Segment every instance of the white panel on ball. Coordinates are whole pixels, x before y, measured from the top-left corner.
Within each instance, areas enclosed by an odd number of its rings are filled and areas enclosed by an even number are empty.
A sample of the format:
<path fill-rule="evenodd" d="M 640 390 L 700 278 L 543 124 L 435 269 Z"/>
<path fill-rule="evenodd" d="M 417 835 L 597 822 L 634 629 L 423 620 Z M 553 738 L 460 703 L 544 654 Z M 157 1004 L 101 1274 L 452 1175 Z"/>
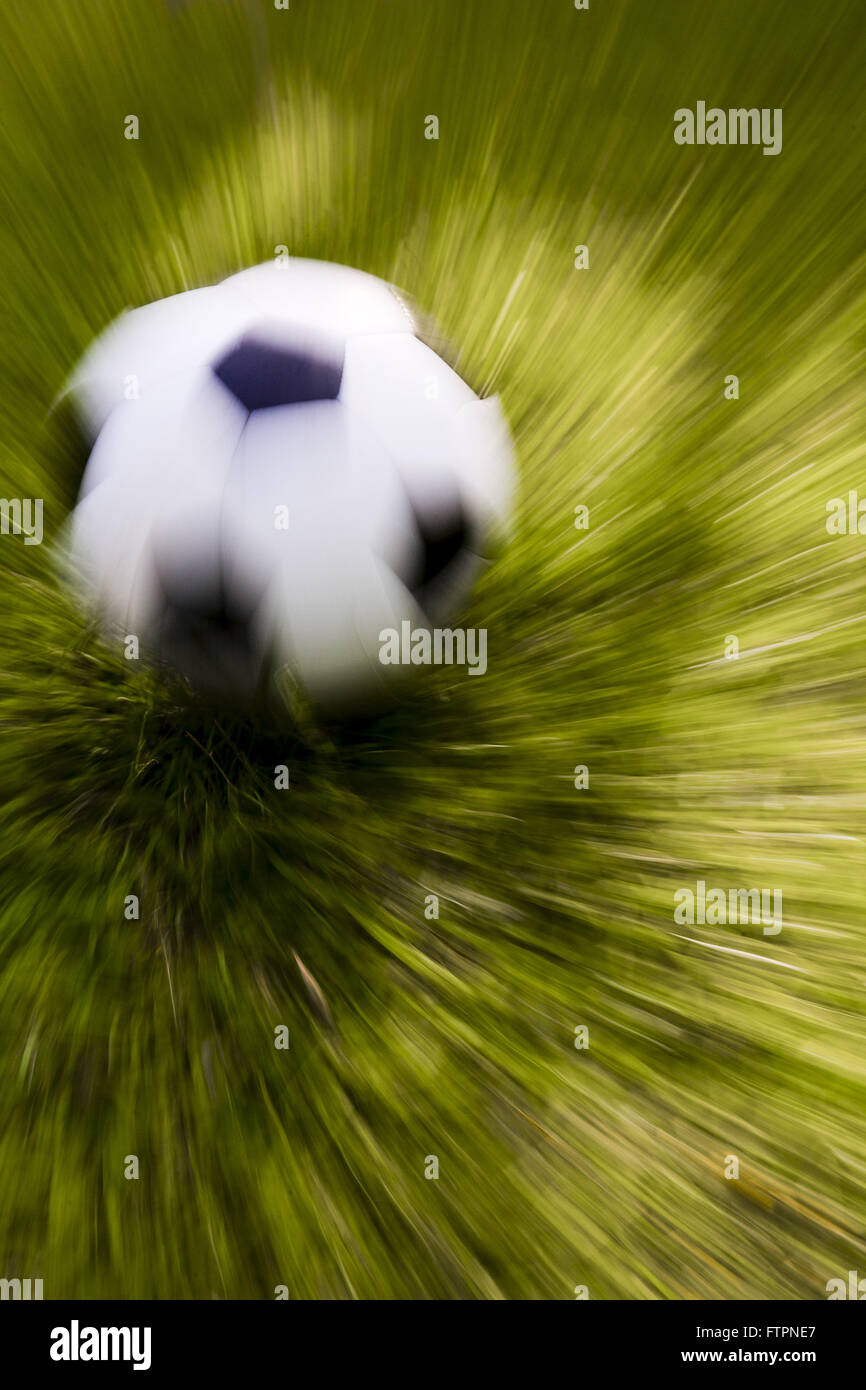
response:
<path fill-rule="evenodd" d="M 356 334 L 413 333 L 414 319 L 408 307 L 390 285 L 364 272 L 332 263 L 295 258 L 262 264 L 240 272 L 224 281 L 222 287 L 244 298 L 257 315 L 280 315 L 290 321 L 309 325 L 345 338 Z"/>
<path fill-rule="evenodd" d="M 114 408 L 137 399 L 146 400 L 156 384 L 184 369 L 207 364 L 242 331 L 251 317 L 246 305 L 220 293 L 219 288 L 205 288 L 178 294 L 125 313 L 105 330 L 84 356 L 68 385 L 85 425 L 95 437 Z"/>

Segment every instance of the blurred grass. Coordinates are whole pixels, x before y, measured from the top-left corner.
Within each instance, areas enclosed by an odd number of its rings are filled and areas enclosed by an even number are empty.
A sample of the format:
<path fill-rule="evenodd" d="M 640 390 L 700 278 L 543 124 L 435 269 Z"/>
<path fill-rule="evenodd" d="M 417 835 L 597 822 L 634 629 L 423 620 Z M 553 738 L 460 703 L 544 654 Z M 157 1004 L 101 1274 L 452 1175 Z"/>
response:
<path fill-rule="evenodd" d="M 76 496 L 74 453 L 48 408 L 81 350 L 117 311 L 271 257 L 277 244 L 391 277 L 435 315 L 469 381 L 500 392 L 517 440 L 522 479 L 515 543 L 480 586 L 463 620 L 490 629 L 490 670 L 484 681 L 431 669 L 395 714 L 363 728 L 272 730 L 215 721 L 104 649 L 56 589 L 49 546 L 0 545 L 0 1274 L 44 1277 L 46 1297 L 270 1297 L 281 1283 L 296 1297 L 569 1297 L 580 1283 L 595 1297 L 824 1298 L 826 1280 L 864 1265 L 864 539 L 826 535 L 824 504 L 864 478 L 863 27 L 857 3 L 596 4 L 579 14 L 564 0 L 323 3 L 52 3 L 5 6 L 2 34 L 2 495 L 43 496 L 49 541 Z M 672 112 L 697 102 L 784 107 L 784 150 L 677 148 Z M 675 926 L 673 891 L 695 883 L 782 888 L 785 928 Z M 273 766 L 291 765 L 292 792 L 273 791 Z M 572 269 L 576 244 L 590 244 L 590 271 Z M 123 920 L 128 893 L 141 895 L 141 921 Z M 440 894 L 440 920 L 424 919 L 425 894 Z M 722 399 L 729 372 L 740 375 L 740 401 Z M 122 1177 L 127 1153 L 141 1158 L 139 1182 Z M 725 1155 L 740 1157 L 740 1182 L 724 1180 Z M 573 789 L 575 764 L 589 764 L 590 789 Z M 272 1047 L 278 1023 L 292 1030 L 288 1053 Z M 579 502 L 590 506 L 590 531 L 572 528 Z M 590 1050 L 574 1050 L 575 1025 L 589 1025 Z M 425 1155 L 439 1156 L 440 1181 L 424 1180 Z M 141 121 L 139 142 L 122 139 L 128 113 Z M 726 635 L 739 636 L 740 659 L 722 660 Z M 429 113 L 440 116 L 439 142 L 422 138 Z"/>

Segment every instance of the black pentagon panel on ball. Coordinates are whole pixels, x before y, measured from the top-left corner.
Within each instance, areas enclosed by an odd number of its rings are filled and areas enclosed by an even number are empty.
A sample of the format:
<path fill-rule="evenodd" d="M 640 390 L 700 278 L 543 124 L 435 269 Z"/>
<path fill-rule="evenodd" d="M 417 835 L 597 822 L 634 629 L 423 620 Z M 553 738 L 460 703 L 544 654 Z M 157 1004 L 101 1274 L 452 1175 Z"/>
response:
<path fill-rule="evenodd" d="M 344 359 L 342 351 L 317 346 L 313 349 L 299 349 L 270 341 L 263 335 L 249 333 L 232 346 L 213 367 L 214 374 L 233 395 L 250 411 L 278 406 L 336 399 L 341 385 Z"/>
<path fill-rule="evenodd" d="M 416 506 L 411 507 L 420 540 L 420 549 L 413 561 L 412 574 L 404 578 L 410 591 L 416 598 L 428 591 L 462 553 L 472 546 L 473 532 L 461 504 L 455 501 L 451 506 L 442 510 L 423 512 Z"/>
<path fill-rule="evenodd" d="M 450 519 L 439 526 L 431 526 L 429 522 L 424 524 L 416 517 L 422 541 L 422 557 L 417 578 L 412 588 L 423 589 L 439 576 L 467 545 L 469 533 L 462 513 L 458 513 Z"/>
<path fill-rule="evenodd" d="M 211 593 L 201 592 L 187 597 L 179 594 L 165 595 L 166 601 L 158 623 L 157 643 L 159 658 L 185 676 L 195 691 L 202 695 L 211 693 L 242 700 L 252 697 L 261 679 L 261 664 L 254 651 L 250 615 L 228 598 L 221 576 L 219 586 Z"/>

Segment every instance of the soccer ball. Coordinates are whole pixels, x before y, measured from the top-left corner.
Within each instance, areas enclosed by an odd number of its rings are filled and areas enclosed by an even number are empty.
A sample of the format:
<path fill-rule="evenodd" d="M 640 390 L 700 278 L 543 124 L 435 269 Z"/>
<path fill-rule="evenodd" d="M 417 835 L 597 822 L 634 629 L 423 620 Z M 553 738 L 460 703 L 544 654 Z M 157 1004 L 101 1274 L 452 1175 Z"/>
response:
<path fill-rule="evenodd" d="M 380 633 L 406 622 L 425 629 L 454 613 L 508 522 L 513 483 L 510 437 L 497 398 L 480 399 L 424 339 L 418 317 L 393 287 L 363 272 L 326 262 L 288 259 L 247 269 L 210 288 L 195 289 L 125 313 L 92 345 L 73 376 L 69 391 L 93 447 L 68 530 L 66 553 L 75 584 L 111 632 L 138 638 L 140 654 L 179 672 L 199 691 L 249 703 L 290 681 L 318 705 L 348 709 L 388 702 L 400 669 L 382 664 Z"/>

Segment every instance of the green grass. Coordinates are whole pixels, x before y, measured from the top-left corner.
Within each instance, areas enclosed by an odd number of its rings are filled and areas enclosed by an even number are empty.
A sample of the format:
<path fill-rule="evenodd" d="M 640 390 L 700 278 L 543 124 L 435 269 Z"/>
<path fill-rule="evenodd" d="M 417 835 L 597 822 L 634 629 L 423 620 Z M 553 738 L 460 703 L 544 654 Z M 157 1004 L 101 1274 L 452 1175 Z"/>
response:
<path fill-rule="evenodd" d="M 186 4 L 35 0 L 3 7 L 0 50 L 4 339 L 0 480 L 3 494 L 45 498 L 46 545 L 0 538 L 0 1275 L 44 1276 L 46 1297 L 269 1298 L 284 1283 L 293 1297 L 570 1298 L 579 1283 L 595 1298 L 822 1298 L 827 1279 L 866 1265 L 864 1030 L 864 539 L 826 535 L 825 502 L 865 483 L 864 31 L 859 4 L 596 0 L 581 14 L 566 0 L 340 0 Z M 391 277 L 437 318 L 470 382 L 501 393 L 522 471 L 514 541 L 476 591 L 462 621 L 490 630 L 487 677 L 429 670 L 391 716 L 347 730 L 309 716 L 279 730 L 214 719 L 103 645 L 61 594 L 51 550 L 77 489 L 74 451 L 50 405 L 86 344 L 118 311 L 272 257 L 275 244 Z M 784 107 L 784 152 L 675 146 L 672 112 L 697 102 Z M 676 926 L 672 894 L 696 881 L 783 889 L 785 928 Z M 291 766 L 291 792 L 274 790 L 275 764 Z M 576 244 L 590 244 L 590 270 L 572 268 Z M 722 398 L 727 373 L 740 375 L 740 400 Z M 124 920 L 124 898 L 140 895 L 141 920 Z M 588 533 L 572 526 L 579 502 L 591 507 Z M 122 138 L 128 113 L 141 121 L 139 142 Z M 273 1048 L 276 1025 L 290 1027 L 290 1051 Z M 124 1179 L 125 1155 L 139 1155 L 140 1180 Z M 429 113 L 440 116 L 439 142 L 422 137 Z M 726 1154 L 740 1158 L 740 1180 L 724 1179 Z M 740 659 L 723 660 L 727 635 L 738 635 Z M 440 895 L 439 920 L 424 918 L 428 893 Z M 589 1025 L 589 1050 L 572 1046 L 578 1024 Z"/>

